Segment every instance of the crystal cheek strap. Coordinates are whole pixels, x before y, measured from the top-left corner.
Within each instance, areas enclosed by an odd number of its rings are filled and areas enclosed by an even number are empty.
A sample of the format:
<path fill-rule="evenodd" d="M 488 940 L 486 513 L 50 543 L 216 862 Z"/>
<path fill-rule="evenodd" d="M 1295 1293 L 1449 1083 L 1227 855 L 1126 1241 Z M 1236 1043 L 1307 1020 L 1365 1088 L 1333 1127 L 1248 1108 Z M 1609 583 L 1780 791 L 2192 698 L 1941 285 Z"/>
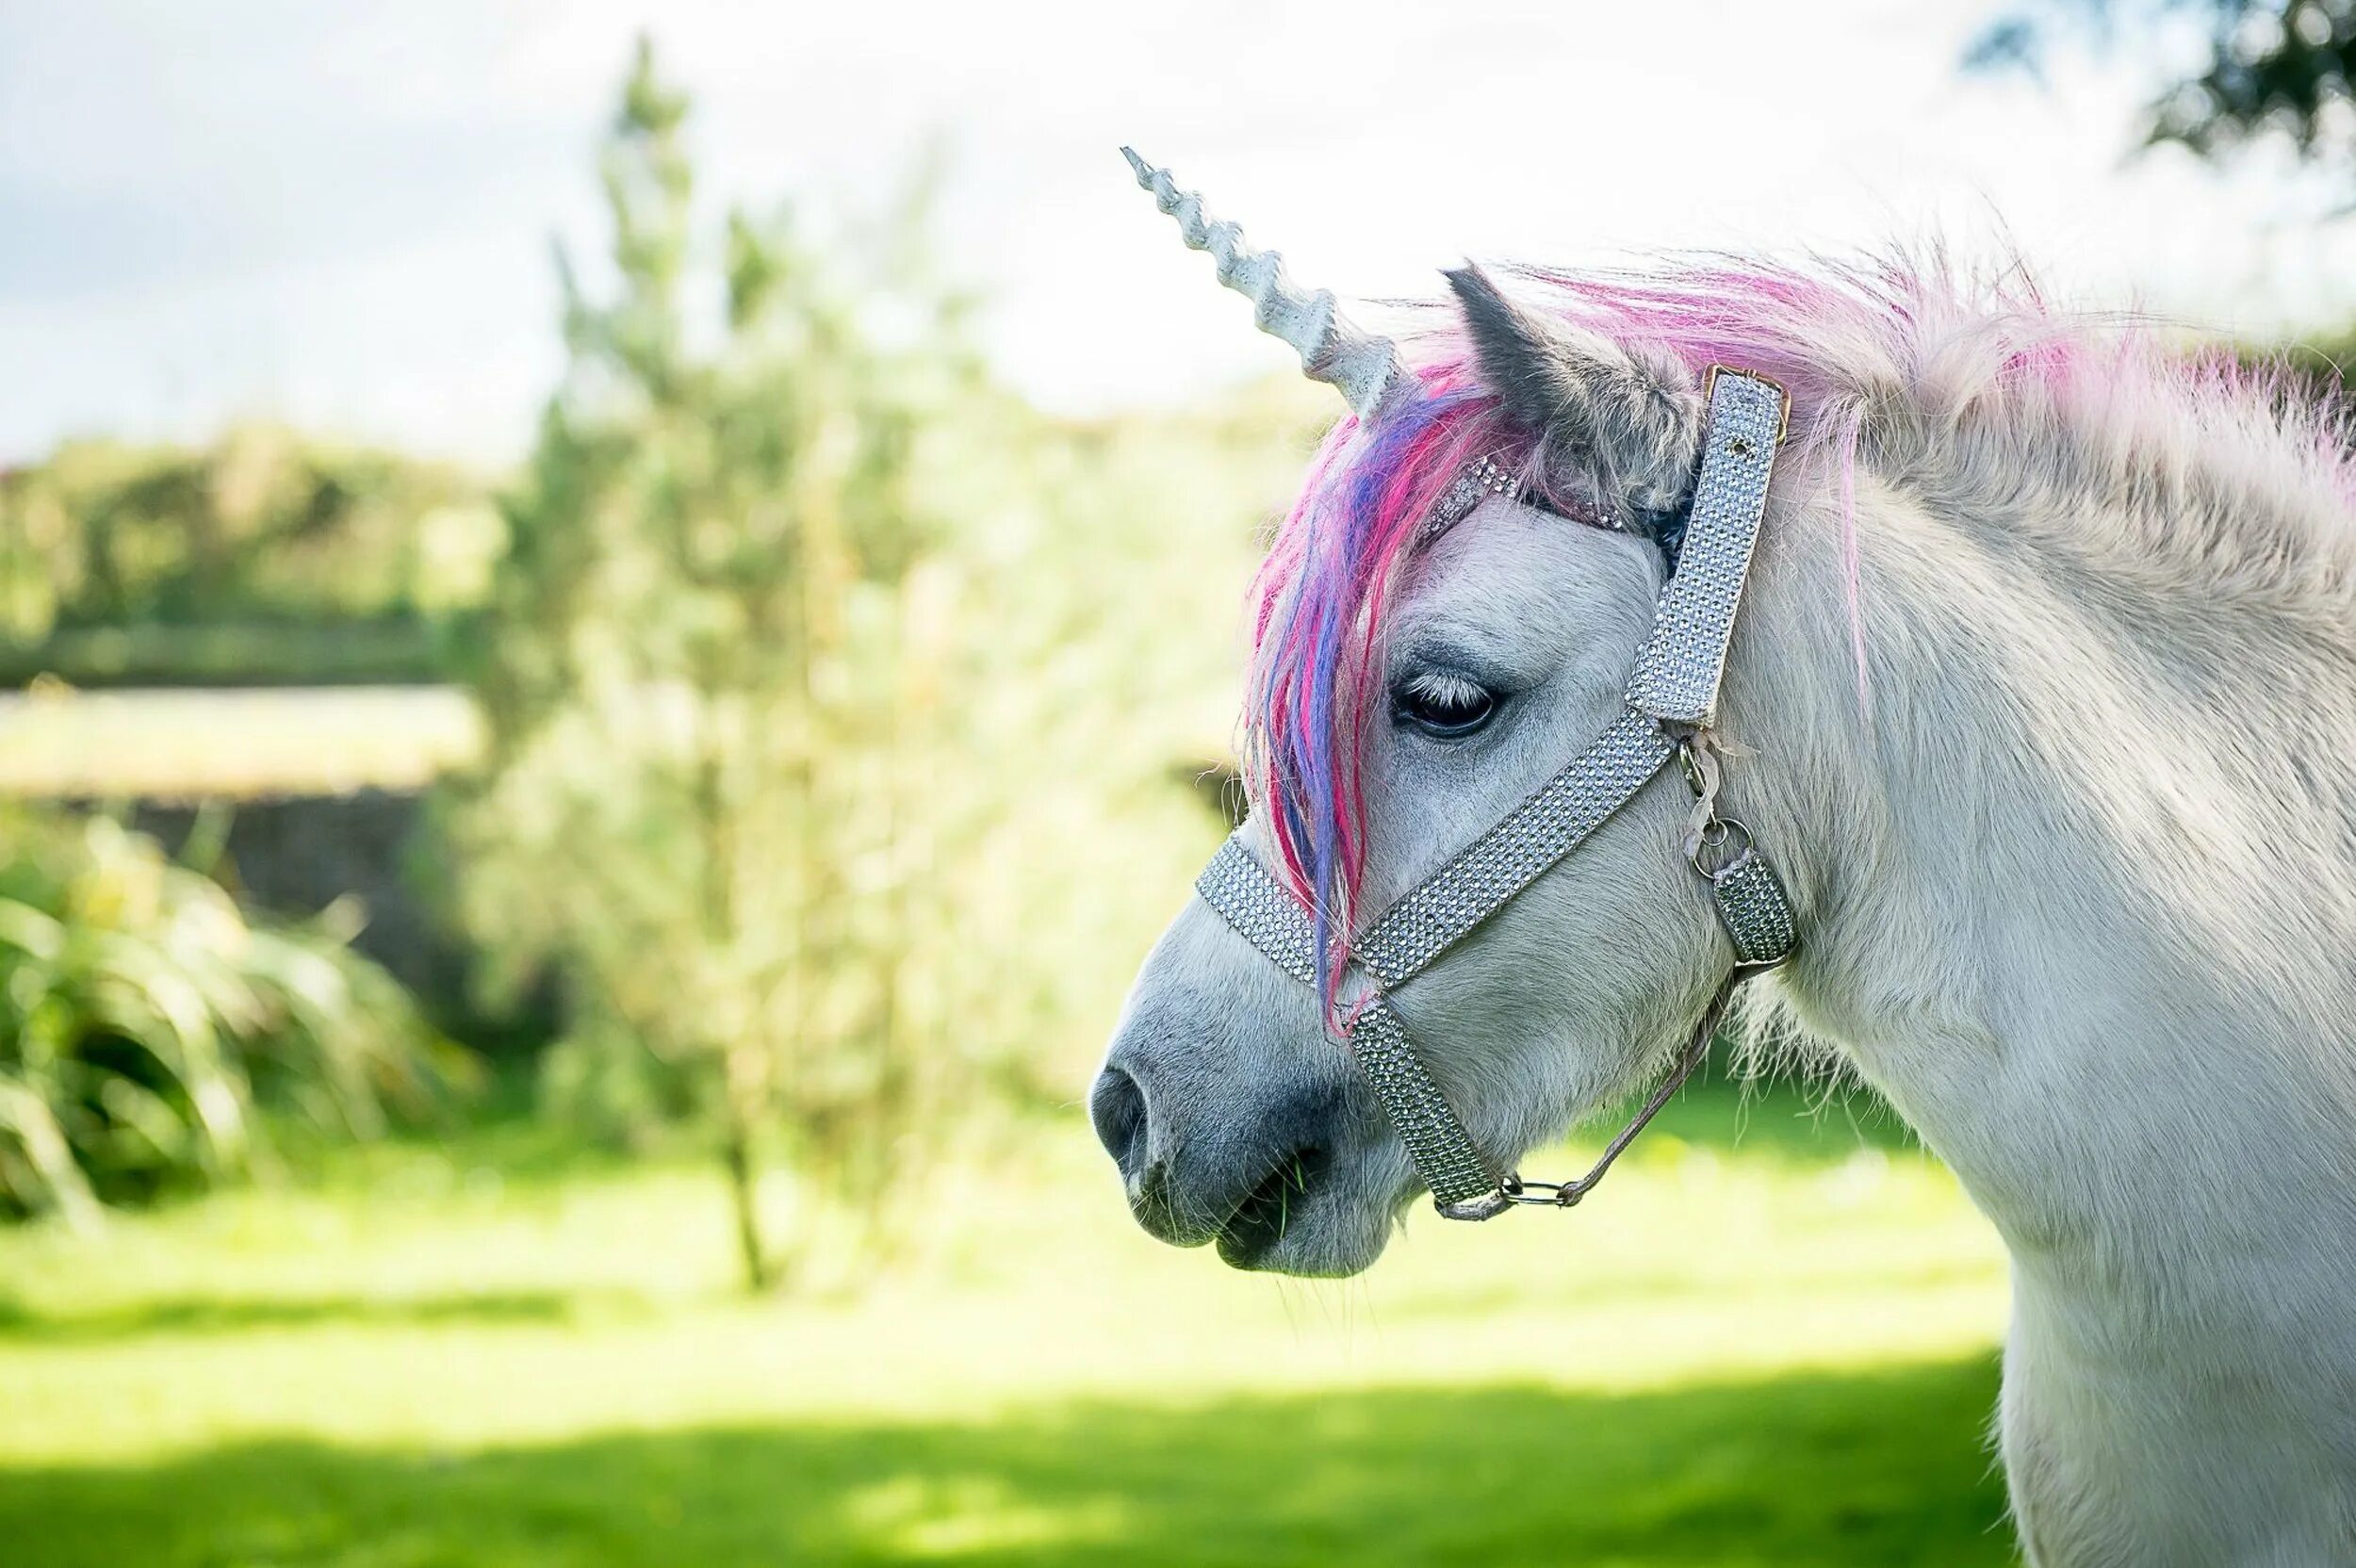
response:
<path fill-rule="evenodd" d="M 1377 983 L 1353 1018 L 1348 1045 L 1446 1217 L 1485 1220 L 1519 1201 L 1569 1206 L 1581 1199 L 1701 1059 L 1735 983 L 1782 961 L 1797 945 L 1796 923 L 1781 882 L 1741 824 L 1716 815 L 1717 760 L 1707 743 L 1727 648 L 1788 410 L 1784 389 L 1766 378 L 1713 367 L 1704 389 L 1708 411 L 1703 457 L 1682 550 L 1658 602 L 1654 630 L 1637 656 L 1623 713 L 1553 778 L 1386 911 L 1351 946 L 1355 960 Z M 1689 860 L 1706 881 L 1733 949 L 1733 966 L 1665 1081 L 1587 1174 L 1569 1184 L 1528 1183 L 1493 1166 L 1475 1143 L 1417 1054 L 1389 996 L 1581 843 L 1676 758 L 1681 757 L 1697 803 L 1686 844 Z M 1315 927 L 1306 910 L 1248 851 L 1239 833 L 1226 841 L 1198 880 L 1197 892 L 1235 930 L 1294 979 L 1315 986 Z M 1493 465 L 1477 466 L 1448 488 L 1425 529 L 1434 534 L 1509 484 Z"/>

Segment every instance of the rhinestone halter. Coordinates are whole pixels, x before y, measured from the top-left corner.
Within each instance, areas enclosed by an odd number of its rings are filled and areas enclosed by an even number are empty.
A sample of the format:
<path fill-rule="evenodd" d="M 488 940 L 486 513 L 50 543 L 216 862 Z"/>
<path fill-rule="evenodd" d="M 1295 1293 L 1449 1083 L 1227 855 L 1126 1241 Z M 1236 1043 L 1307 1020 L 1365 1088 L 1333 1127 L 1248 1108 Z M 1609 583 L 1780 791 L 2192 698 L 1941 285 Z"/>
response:
<path fill-rule="evenodd" d="M 1378 918 L 1349 947 L 1371 986 L 1349 1026 L 1348 1045 L 1446 1217 L 1484 1220 L 1517 1203 L 1577 1204 L 1702 1059 L 1736 983 L 1783 961 L 1798 944 L 1797 922 L 1779 878 L 1741 824 L 1716 815 L 1717 760 L 1708 744 L 1729 642 L 1787 417 L 1788 397 L 1773 380 L 1714 367 L 1705 385 L 1708 420 L 1689 523 L 1627 689 L 1627 710 L 1554 777 Z M 1682 757 L 1696 800 L 1688 855 L 1706 883 L 1733 951 L 1728 972 L 1657 1091 L 1582 1177 L 1562 1184 L 1526 1182 L 1480 1150 L 1417 1052 L 1390 996 L 1584 841 L 1662 771 L 1672 757 Z M 1316 926 L 1297 898 L 1255 859 L 1238 833 L 1225 842 L 1197 882 L 1197 892 L 1237 932 L 1296 981 L 1316 985 Z M 1480 458 L 1451 482 L 1417 531 L 1419 544 L 1437 538 L 1490 497 L 1518 493 L 1511 475 L 1492 458 Z M 1579 517 L 1593 526 L 1620 528 L 1613 520 Z"/>

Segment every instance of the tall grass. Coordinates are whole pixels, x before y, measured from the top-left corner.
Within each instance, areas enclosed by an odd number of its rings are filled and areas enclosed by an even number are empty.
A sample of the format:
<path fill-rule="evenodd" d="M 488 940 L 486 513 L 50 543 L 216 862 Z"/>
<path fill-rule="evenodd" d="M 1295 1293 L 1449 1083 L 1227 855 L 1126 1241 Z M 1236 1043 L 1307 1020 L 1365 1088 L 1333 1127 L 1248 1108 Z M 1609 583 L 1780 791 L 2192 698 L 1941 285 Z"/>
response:
<path fill-rule="evenodd" d="M 380 1135 L 390 1117 L 425 1112 L 465 1059 L 429 1028 L 397 981 L 348 948 L 349 919 L 284 923 L 250 917 L 210 877 L 107 817 L 0 807 L 0 1216 L 55 1216 L 72 1226 L 94 1225 L 103 1206 L 245 1175 L 271 1165 L 270 1118 L 346 1138 Z"/>

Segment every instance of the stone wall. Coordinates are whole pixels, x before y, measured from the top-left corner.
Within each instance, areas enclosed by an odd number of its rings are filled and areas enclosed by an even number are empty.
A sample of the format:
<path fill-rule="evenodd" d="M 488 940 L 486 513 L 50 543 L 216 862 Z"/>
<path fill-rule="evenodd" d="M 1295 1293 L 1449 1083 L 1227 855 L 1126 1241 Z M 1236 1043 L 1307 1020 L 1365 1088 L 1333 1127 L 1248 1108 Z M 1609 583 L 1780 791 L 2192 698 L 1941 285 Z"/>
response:
<path fill-rule="evenodd" d="M 474 1041 L 542 1037 L 554 1026 L 554 1008 L 548 996 L 537 997 L 512 1017 L 485 1010 L 470 991 L 473 954 L 446 911 L 447 870 L 436 861 L 434 837 L 425 829 L 425 797 L 420 793 L 368 789 L 348 794 L 279 797 L 215 807 L 231 814 L 221 863 L 214 874 L 251 906 L 298 917 L 317 914 L 342 897 L 357 900 L 366 921 L 353 945 L 401 979 L 444 1027 Z M 186 845 L 205 808 L 149 802 L 134 808 L 133 825 L 155 835 L 175 855 Z"/>

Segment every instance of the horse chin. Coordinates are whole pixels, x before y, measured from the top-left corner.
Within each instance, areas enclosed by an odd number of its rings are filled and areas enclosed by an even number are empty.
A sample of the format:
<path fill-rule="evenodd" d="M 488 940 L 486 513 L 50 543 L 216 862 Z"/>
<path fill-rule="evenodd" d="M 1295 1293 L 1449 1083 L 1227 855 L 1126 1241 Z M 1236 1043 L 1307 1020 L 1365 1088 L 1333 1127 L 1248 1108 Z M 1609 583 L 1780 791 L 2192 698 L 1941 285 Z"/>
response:
<path fill-rule="evenodd" d="M 1365 1271 L 1382 1255 L 1393 1230 L 1396 1205 L 1384 1202 L 1359 1179 L 1314 1154 L 1295 1160 L 1262 1183 L 1219 1229 L 1214 1241 L 1220 1260 L 1235 1269 L 1310 1278 L 1346 1278 Z"/>

